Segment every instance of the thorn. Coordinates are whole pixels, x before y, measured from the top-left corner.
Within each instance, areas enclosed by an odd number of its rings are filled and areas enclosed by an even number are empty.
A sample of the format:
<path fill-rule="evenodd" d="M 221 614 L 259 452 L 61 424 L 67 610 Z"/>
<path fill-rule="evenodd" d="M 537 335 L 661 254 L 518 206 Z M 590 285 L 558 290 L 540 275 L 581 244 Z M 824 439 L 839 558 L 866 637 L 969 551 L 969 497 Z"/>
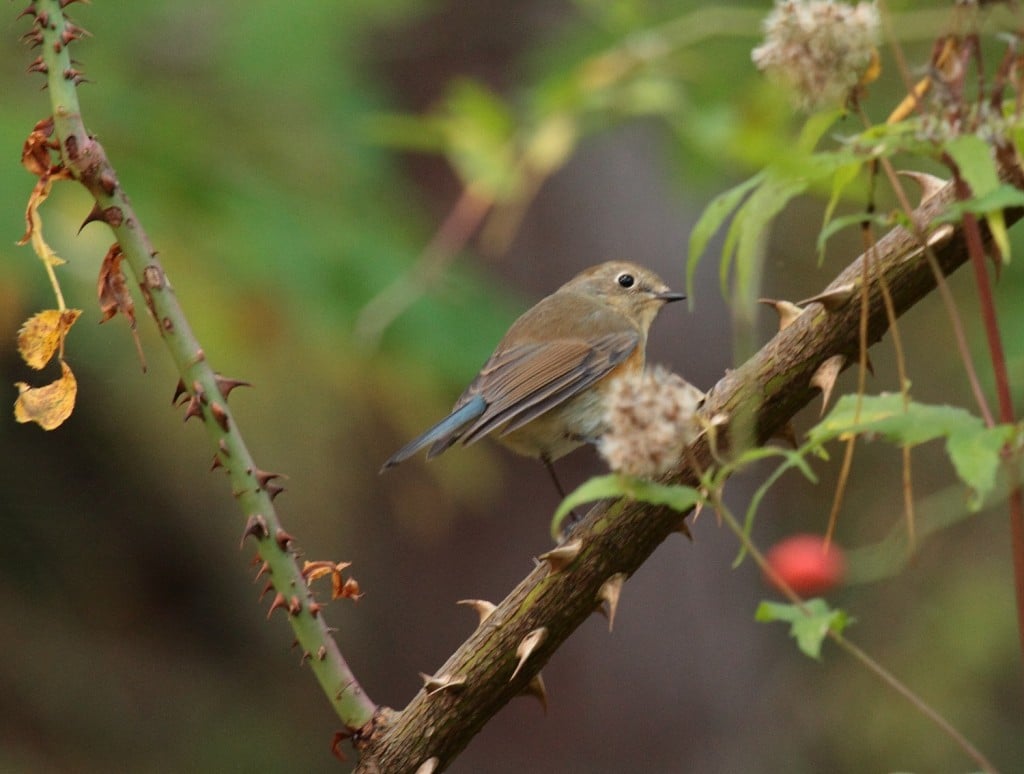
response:
<path fill-rule="evenodd" d="M 817 295 L 799 302 L 798 306 L 806 306 L 812 303 L 821 303 L 828 312 L 833 312 L 847 303 L 857 290 L 855 283 L 847 283 L 834 288 L 828 289 Z"/>
<path fill-rule="evenodd" d="M 298 596 L 294 595 L 290 598 L 288 605 L 288 611 L 290 615 L 297 616 L 302 610 L 301 602 Z"/>
<path fill-rule="evenodd" d="M 262 514 L 256 514 L 251 514 L 248 519 L 240 543 L 240 549 L 244 546 L 245 540 L 249 537 L 255 537 L 259 542 L 268 537 L 269 533 L 265 518 Z"/>
<path fill-rule="evenodd" d="M 81 234 L 82 230 L 89 224 L 93 222 L 103 222 L 105 221 L 103 208 L 98 203 L 94 203 L 93 206 L 79 227 L 78 234 Z"/>
<path fill-rule="evenodd" d="M 21 36 L 20 41 L 28 45 L 30 49 L 41 46 L 44 41 L 43 33 L 39 30 L 34 28 Z"/>
<path fill-rule="evenodd" d="M 773 307 L 777 313 L 779 318 L 779 331 L 784 330 L 796 320 L 804 310 L 799 306 L 788 301 L 760 298 L 759 303 Z"/>
<path fill-rule="evenodd" d="M 680 524 L 676 531 L 686 537 L 690 542 L 694 542 L 694 540 L 688 524 L 685 517 L 680 521 Z M 699 502 L 694 506 L 694 519 L 698 515 L 703 504 Z"/>
<path fill-rule="evenodd" d="M 526 696 L 533 696 L 539 700 L 546 716 L 548 708 L 547 693 L 545 684 L 542 676 L 539 671 L 530 681 L 520 694 Z"/>
<path fill-rule="evenodd" d="M 546 639 L 548 631 L 544 626 L 530 631 L 519 644 L 516 651 L 516 655 L 519 660 L 509 680 L 510 683 L 514 680 L 525 663 L 536 650 Z"/>
<path fill-rule="evenodd" d="M 413 774 L 433 774 L 438 768 L 440 764 L 440 759 L 435 756 L 423 761 Z"/>
<path fill-rule="evenodd" d="M 488 601 L 479 599 L 464 599 L 457 602 L 458 605 L 463 605 L 472 607 L 479 614 L 479 621 L 478 625 L 482 625 L 490 616 L 497 607 L 497 606 Z"/>
<path fill-rule="evenodd" d="M 230 457 L 231 456 L 225 439 L 222 438 L 218 440 L 218 448 L 221 454 L 226 457 Z"/>
<path fill-rule="evenodd" d="M 225 409 L 220 403 L 213 401 L 210 405 L 210 411 L 218 425 L 224 432 L 227 432 L 229 427 L 229 418 Z"/>
<path fill-rule="evenodd" d="M 203 416 L 199 396 L 194 395 L 189 399 L 183 422 L 187 422 L 190 418 L 195 417 L 203 418 Z"/>
<path fill-rule="evenodd" d="M 20 19 L 25 16 L 36 16 L 36 11 L 32 4 L 30 5 L 20 12 L 15 18 L 16 21 Z"/>
<path fill-rule="evenodd" d="M 930 174 L 915 171 L 905 170 L 900 170 L 897 174 L 910 179 L 917 183 L 921 190 L 921 197 L 919 202 L 919 206 L 923 205 L 941 190 L 948 182 Z"/>
<path fill-rule="evenodd" d="M 457 691 L 463 688 L 467 682 L 465 677 L 454 678 L 450 675 L 446 674 L 434 677 L 421 672 L 419 674 L 424 683 L 424 688 L 427 692 L 427 696 L 432 696 L 445 690 Z"/>
<path fill-rule="evenodd" d="M 183 380 L 179 378 L 179 380 L 176 386 L 174 394 L 172 398 L 172 406 L 177 406 L 179 401 L 182 396 L 187 394 L 187 388 L 185 385 Z"/>
<path fill-rule="evenodd" d="M 207 403 L 207 397 L 203 385 L 196 379 L 192 384 L 192 392 L 194 396 L 204 403 Z"/>
<path fill-rule="evenodd" d="M 821 390 L 823 397 L 823 403 L 819 416 L 823 416 L 827 407 L 836 380 L 846 361 L 846 356 L 839 354 L 831 357 L 821 363 L 810 380 L 810 385 Z"/>
<path fill-rule="evenodd" d="M 582 540 L 578 539 L 561 545 L 538 556 L 537 559 L 548 563 L 551 574 L 557 573 L 564 569 L 574 561 L 579 554 L 582 548 Z"/>
<path fill-rule="evenodd" d="M 283 475 L 255 468 L 252 472 L 260 489 L 267 493 L 272 501 L 284 490 L 283 486 L 273 483 L 273 479 L 279 478 Z"/>
<path fill-rule="evenodd" d="M 317 618 L 323 606 L 319 603 L 314 601 L 309 604 L 308 609 L 310 614 L 313 618 Z M 322 654 L 318 660 L 323 660 Z"/>
<path fill-rule="evenodd" d="M 60 6 L 62 9 L 67 7 L 67 6 L 80 1 L 86 4 L 91 4 L 89 0 L 60 0 Z"/>
<path fill-rule="evenodd" d="M 30 73 L 35 72 L 43 74 L 48 74 L 48 67 L 41 56 L 32 61 L 26 71 Z"/>
<path fill-rule="evenodd" d="M 263 561 L 254 579 L 254 582 L 263 576 L 271 572 L 270 564 L 266 561 Z M 259 557 L 254 558 L 258 561 Z"/>
<path fill-rule="evenodd" d="M 326 657 L 327 653 L 327 649 L 325 645 L 320 645 L 317 650 L 316 657 L 318 661 L 324 661 Z"/>
<path fill-rule="evenodd" d="M 73 41 L 87 36 L 89 37 L 93 36 L 88 31 L 74 24 L 69 21 L 65 21 L 64 29 L 61 34 L 61 42 L 66 46 Z"/>
<path fill-rule="evenodd" d="M 928 237 L 926 244 L 930 247 L 935 247 L 950 240 L 955 232 L 955 227 L 947 222 L 938 228 Z"/>
<path fill-rule="evenodd" d="M 353 735 L 347 731 L 339 731 L 334 734 L 330 748 L 332 755 L 340 761 L 345 761 L 346 757 L 343 753 L 340 748 L 341 743 Z"/>
<path fill-rule="evenodd" d="M 211 472 L 224 466 L 220 458 L 219 454 L 215 453 L 209 470 Z"/>
<path fill-rule="evenodd" d="M 267 617 L 268 621 L 274 611 L 279 608 L 284 609 L 288 609 L 288 604 L 283 594 L 278 592 L 272 602 Z"/>
<path fill-rule="evenodd" d="M 304 651 L 300 657 L 300 666 L 304 664 L 307 661 L 311 661 L 312 657 L 309 651 Z"/>
<path fill-rule="evenodd" d="M 220 392 L 223 397 L 227 400 L 234 389 L 243 386 L 247 387 L 252 385 L 248 382 L 224 377 L 218 374 L 214 378 Z"/>
<path fill-rule="evenodd" d="M 266 594 L 274 589 L 273 582 L 269 580 L 265 585 L 260 594 L 258 600 L 261 604 Z"/>
<path fill-rule="evenodd" d="M 295 539 L 288 533 L 282 529 L 278 528 L 275 534 L 275 540 L 277 544 L 282 551 L 287 551 L 291 542 Z"/>
<path fill-rule="evenodd" d="M 627 577 L 627 573 L 621 572 L 611 576 L 603 583 L 598 592 L 597 597 L 600 603 L 607 603 L 607 616 L 609 624 L 609 631 L 612 631 L 615 617 L 622 587 Z"/>

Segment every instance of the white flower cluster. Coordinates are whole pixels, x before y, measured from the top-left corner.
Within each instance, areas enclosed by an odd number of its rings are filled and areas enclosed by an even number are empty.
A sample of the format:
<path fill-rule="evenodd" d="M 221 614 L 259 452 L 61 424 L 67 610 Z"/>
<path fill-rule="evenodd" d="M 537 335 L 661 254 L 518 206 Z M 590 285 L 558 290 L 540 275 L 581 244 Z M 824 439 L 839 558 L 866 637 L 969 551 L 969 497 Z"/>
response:
<path fill-rule="evenodd" d="M 752 59 L 758 68 L 778 78 L 792 88 L 799 108 L 812 110 L 829 105 L 843 105 L 850 92 L 859 82 L 874 60 L 879 37 L 880 19 L 878 9 L 873 3 L 863 2 L 855 6 L 829 0 L 777 0 L 775 8 L 765 21 L 765 42 L 752 52 Z"/>
<path fill-rule="evenodd" d="M 641 477 L 652 477 L 665 473 L 678 463 L 682 449 L 699 435 L 700 427 L 694 415 L 705 394 L 679 376 L 658 365 L 652 370 L 638 375 L 622 376 L 612 382 L 607 395 L 605 421 L 608 429 L 600 441 L 599 450 L 613 471 Z"/>

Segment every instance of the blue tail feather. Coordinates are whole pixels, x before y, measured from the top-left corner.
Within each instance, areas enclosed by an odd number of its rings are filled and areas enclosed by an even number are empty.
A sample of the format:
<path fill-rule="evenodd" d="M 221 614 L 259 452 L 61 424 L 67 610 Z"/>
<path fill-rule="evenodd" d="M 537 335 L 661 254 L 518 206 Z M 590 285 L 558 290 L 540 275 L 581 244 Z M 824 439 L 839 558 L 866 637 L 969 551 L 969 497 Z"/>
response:
<path fill-rule="evenodd" d="M 486 400 L 478 395 L 456 410 L 419 436 L 408 443 L 389 458 L 383 465 L 380 472 L 396 465 L 412 456 L 425 447 L 439 444 L 442 449 L 449 447 L 457 439 L 459 434 L 467 425 L 480 417 L 487 408 Z M 431 456 L 439 452 L 433 452 Z"/>

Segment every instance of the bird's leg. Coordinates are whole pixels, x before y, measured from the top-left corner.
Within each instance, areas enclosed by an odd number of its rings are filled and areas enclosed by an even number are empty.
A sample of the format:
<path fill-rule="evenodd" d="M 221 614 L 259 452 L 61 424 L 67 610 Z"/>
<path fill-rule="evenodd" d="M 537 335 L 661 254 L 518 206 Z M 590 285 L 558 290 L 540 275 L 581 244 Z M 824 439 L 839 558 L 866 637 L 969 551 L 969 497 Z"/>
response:
<path fill-rule="evenodd" d="M 548 472 L 553 483 L 561 499 L 565 500 L 566 494 L 554 468 L 551 460 L 545 455 L 540 458 Z"/>
<path fill-rule="evenodd" d="M 550 458 L 545 455 L 540 458 L 548 472 L 555 487 L 561 499 L 564 500 L 566 496 L 566 492 L 561 484 Z M 567 534 L 575 524 L 581 520 L 582 514 L 578 513 L 575 509 L 571 509 L 566 522 L 566 528 L 563 532 L 563 535 Z"/>

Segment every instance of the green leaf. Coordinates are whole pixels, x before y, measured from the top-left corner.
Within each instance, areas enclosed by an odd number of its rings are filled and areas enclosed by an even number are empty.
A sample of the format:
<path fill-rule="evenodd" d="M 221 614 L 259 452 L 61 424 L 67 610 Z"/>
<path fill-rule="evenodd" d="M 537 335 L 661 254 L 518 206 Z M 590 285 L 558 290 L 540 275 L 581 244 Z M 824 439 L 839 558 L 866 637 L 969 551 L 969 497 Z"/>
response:
<path fill-rule="evenodd" d="M 961 176 L 970 186 L 973 197 L 977 198 L 986 196 L 997 189 L 1000 183 L 991 148 L 983 139 L 975 135 L 965 134 L 956 137 L 945 144 L 944 148 L 955 161 Z"/>
<path fill-rule="evenodd" d="M 824 225 L 817 238 L 816 247 L 819 252 L 819 264 L 824 258 L 824 250 L 827 240 L 837 232 L 851 225 L 859 225 L 866 222 L 872 223 L 879 226 L 886 227 L 893 225 L 889 215 L 881 213 L 857 212 L 835 218 Z"/>
<path fill-rule="evenodd" d="M 697 266 L 711 238 L 719 229 L 724 221 L 750 191 L 764 180 L 765 173 L 761 172 L 715 197 L 706 207 L 691 232 L 689 243 L 687 266 L 687 283 L 688 295 L 693 298 L 693 280 Z"/>
<path fill-rule="evenodd" d="M 819 266 L 824 260 L 824 245 L 828 237 L 826 232 L 832 224 L 832 217 L 845 190 L 857 177 L 862 167 L 862 162 L 852 162 L 841 166 L 834 172 L 830 198 L 824 213 L 822 231 L 818 238 Z M 864 214 L 860 217 L 867 220 L 870 215 Z M 839 219 L 844 220 L 849 217 Z"/>
<path fill-rule="evenodd" d="M 779 478 L 789 469 L 795 467 L 812 483 L 817 483 L 817 479 L 804 457 L 807 448 L 797 450 L 781 449 L 770 447 L 762 447 L 763 451 L 769 449 L 779 455 L 784 457 L 783 462 L 769 475 L 752 496 L 745 515 L 743 530 L 744 535 L 749 539 L 751 535 L 755 516 L 760 503 L 764 497 Z M 732 565 L 734 569 L 742 562 L 747 552 L 748 541 L 744 541 L 738 554 Z"/>
<path fill-rule="evenodd" d="M 520 182 L 515 168 L 514 145 L 515 120 L 508 106 L 495 94 L 476 82 L 465 79 L 455 82 L 446 98 L 439 122 L 445 134 L 447 154 L 450 162 L 465 184 L 481 186 L 494 198 L 505 199 L 513 196 Z"/>
<path fill-rule="evenodd" d="M 905 406 L 901 394 L 884 394 L 877 396 L 862 396 L 859 411 L 857 395 L 843 396 L 825 419 L 809 431 L 808 436 L 814 445 L 863 433 L 875 433 L 898 445 L 912 446 L 939 438 L 945 438 L 947 452 L 959 477 L 972 490 L 971 507 L 976 509 L 993 487 L 997 470 L 1001 463 L 1000 450 L 1013 436 L 1015 429 L 1011 424 L 987 428 L 981 419 L 958 407 L 929 405 L 912 402 Z"/>
<path fill-rule="evenodd" d="M 809 182 L 806 178 L 770 177 L 747 199 L 737 211 L 730 226 L 723 249 L 720 267 L 720 279 L 723 295 L 728 296 L 728 278 L 732 262 L 736 264 L 735 286 L 738 297 L 742 299 L 748 296 L 763 243 L 765 231 L 773 219 L 783 210 L 790 200 L 802 193 L 808 188 Z"/>
<path fill-rule="evenodd" d="M 665 485 L 643 479 L 613 473 L 592 478 L 582 484 L 565 498 L 559 506 L 552 519 L 551 532 L 553 538 L 557 541 L 561 538 L 561 526 L 569 512 L 578 505 L 604 499 L 626 497 L 637 501 L 666 506 L 683 513 L 697 504 L 701 499 L 700 493 L 691 487 L 680 485 Z"/>
<path fill-rule="evenodd" d="M 807 656 L 819 660 L 822 643 L 830 631 L 839 634 L 856 620 L 840 609 L 831 610 L 824 600 L 817 598 L 805 601 L 801 606 L 762 601 L 755 612 L 755 620 L 759 622 L 790 622 L 790 635 L 796 639 L 799 649 Z"/>
<path fill-rule="evenodd" d="M 1003 261 L 1008 263 L 1010 259 L 1010 244 L 1003 212 L 1006 208 L 1017 207 L 1024 207 L 1024 193 L 1010 184 L 1001 184 L 995 189 L 982 196 L 973 196 L 969 199 L 954 203 L 935 219 L 933 223 L 952 222 L 959 222 L 965 213 L 970 212 L 984 217 Z"/>
<path fill-rule="evenodd" d="M 609 474 L 589 479 L 567 495 L 557 509 L 552 519 L 551 532 L 553 539 L 560 540 L 561 526 L 565 518 L 576 506 L 586 503 L 608 498 L 619 498 L 627 495 L 624 477 L 617 474 Z"/>

